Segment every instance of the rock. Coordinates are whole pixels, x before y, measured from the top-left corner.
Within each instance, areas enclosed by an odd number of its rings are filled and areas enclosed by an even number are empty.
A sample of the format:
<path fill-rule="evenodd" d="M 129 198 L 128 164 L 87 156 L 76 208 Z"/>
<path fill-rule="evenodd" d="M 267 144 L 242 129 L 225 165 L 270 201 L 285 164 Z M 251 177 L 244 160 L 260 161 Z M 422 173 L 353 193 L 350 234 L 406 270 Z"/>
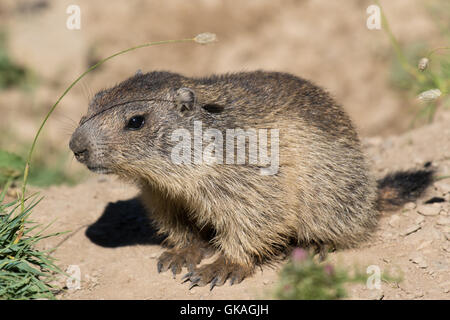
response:
<path fill-rule="evenodd" d="M 413 202 L 409 202 L 405 204 L 404 207 L 404 208 L 408 210 L 412 210 L 416 208 L 417 207 L 415 203 Z"/>
<path fill-rule="evenodd" d="M 423 216 L 419 216 L 415 219 L 415 223 L 419 225 L 420 224 L 424 222 L 425 220 L 425 218 Z"/>
<path fill-rule="evenodd" d="M 419 230 L 420 228 L 421 230 L 421 226 L 418 225 L 414 225 L 410 227 L 405 230 L 401 233 L 402 236 L 406 236 L 415 232 Z"/>
<path fill-rule="evenodd" d="M 384 294 L 383 290 L 374 290 L 374 292 L 370 293 L 368 299 L 371 300 L 382 300 L 384 298 Z"/>
<path fill-rule="evenodd" d="M 437 203 L 429 205 L 422 205 L 418 207 L 417 212 L 425 216 L 435 216 L 439 215 L 439 214 L 442 209 L 441 205 Z"/>
<path fill-rule="evenodd" d="M 442 217 L 439 217 L 436 223 L 439 225 L 450 225 L 450 217 L 440 216 Z"/>
<path fill-rule="evenodd" d="M 398 214 L 394 214 L 394 216 L 393 214 L 389 220 L 389 224 L 390 226 L 395 228 L 399 226 L 400 222 L 400 218 Z"/>
<path fill-rule="evenodd" d="M 449 293 L 450 291 L 450 281 L 449 281 L 439 284 L 439 287 L 441 287 L 444 293 Z"/>

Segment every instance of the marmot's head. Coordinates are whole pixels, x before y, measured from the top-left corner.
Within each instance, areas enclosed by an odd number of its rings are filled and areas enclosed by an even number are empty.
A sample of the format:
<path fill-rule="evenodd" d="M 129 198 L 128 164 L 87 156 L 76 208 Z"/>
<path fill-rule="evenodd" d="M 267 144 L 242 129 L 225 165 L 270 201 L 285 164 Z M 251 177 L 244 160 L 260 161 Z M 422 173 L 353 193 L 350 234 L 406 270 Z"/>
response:
<path fill-rule="evenodd" d="M 114 87 L 97 93 L 90 103 L 87 114 L 82 117 L 78 127 L 72 135 L 69 146 L 78 161 L 84 164 L 92 171 L 100 173 L 112 173 L 129 176 L 138 176 L 139 172 L 160 166 L 163 161 L 171 161 L 170 155 L 172 146 L 177 142 L 170 139 L 173 131 L 181 127 L 196 115 L 196 97 L 193 90 L 185 87 L 186 83 L 185 78 L 179 75 L 165 72 L 153 72 L 145 74 L 138 73 L 134 76 Z"/>

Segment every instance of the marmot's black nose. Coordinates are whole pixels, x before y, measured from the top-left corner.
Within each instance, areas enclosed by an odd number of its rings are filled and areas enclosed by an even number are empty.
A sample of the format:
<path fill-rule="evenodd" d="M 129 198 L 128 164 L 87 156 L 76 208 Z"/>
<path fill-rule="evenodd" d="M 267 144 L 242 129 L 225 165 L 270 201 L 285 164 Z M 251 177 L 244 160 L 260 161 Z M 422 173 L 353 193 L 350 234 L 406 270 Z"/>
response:
<path fill-rule="evenodd" d="M 75 156 L 78 161 L 82 162 L 82 163 L 86 161 L 88 157 L 88 150 L 86 149 L 83 150 L 75 152 L 74 153 Z"/>
<path fill-rule="evenodd" d="M 84 163 L 88 160 L 89 154 L 89 152 L 87 148 L 83 145 L 79 143 L 77 138 L 73 137 L 72 138 L 69 144 L 69 147 L 73 152 L 76 158 L 79 162 Z"/>

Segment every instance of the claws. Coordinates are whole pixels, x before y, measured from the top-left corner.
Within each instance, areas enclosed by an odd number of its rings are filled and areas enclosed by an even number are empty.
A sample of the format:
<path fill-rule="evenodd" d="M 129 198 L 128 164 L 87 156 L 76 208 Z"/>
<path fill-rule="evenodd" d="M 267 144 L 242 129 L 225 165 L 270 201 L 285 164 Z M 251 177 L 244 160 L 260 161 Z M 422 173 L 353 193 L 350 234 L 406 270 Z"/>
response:
<path fill-rule="evenodd" d="M 212 291 L 214 287 L 215 287 L 218 280 L 218 279 L 217 275 L 216 278 L 215 276 L 211 282 L 210 289 L 210 291 Z"/>
<path fill-rule="evenodd" d="M 173 276 L 174 280 L 176 277 L 177 272 L 178 274 L 177 266 L 175 265 L 174 264 L 171 268 L 172 274 L 173 272 Z"/>
<path fill-rule="evenodd" d="M 182 270 L 183 266 L 187 266 L 188 272 L 180 278 L 182 283 L 189 282 L 189 290 L 197 286 L 202 287 L 209 284 L 209 290 L 212 291 L 215 287 L 222 286 L 230 278 L 230 285 L 238 284 L 247 276 L 251 274 L 253 268 L 246 266 L 228 262 L 224 257 L 220 257 L 213 263 L 196 268 L 196 264 L 190 259 L 171 252 L 167 252 L 161 256 L 157 264 L 157 269 L 159 273 L 170 269 L 174 279 Z"/>
<path fill-rule="evenodd" d="M 182 280 L 184 280 L 183 283 L 189 280 L 190 280 L 190 278 L 193 274 L 193 272 L 189 272 L 185 274 L 181 279 Z"/>
<path fill-rule="evenodd" d="M 190 284 L 189 289 L 190 291 L 193 287 L 198 286 L 198 283 L 200 279 L 199 277 L 196 281 L 192 281 L 191 286 Z"/>

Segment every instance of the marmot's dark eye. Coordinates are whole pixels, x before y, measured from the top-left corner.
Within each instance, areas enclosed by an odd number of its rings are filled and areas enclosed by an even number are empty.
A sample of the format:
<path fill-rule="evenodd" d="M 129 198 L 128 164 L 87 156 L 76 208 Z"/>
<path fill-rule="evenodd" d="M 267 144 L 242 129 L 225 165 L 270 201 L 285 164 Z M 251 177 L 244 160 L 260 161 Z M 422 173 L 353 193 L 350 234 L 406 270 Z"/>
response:
<path fill-rule="evenodd" d="M 126 129 L 133 130 L 137 130 L 142 128 L 145 122 L 145 120 L 144 116 L 135 116 L 131 118 L 130 118 L 126 126 Z"/>

